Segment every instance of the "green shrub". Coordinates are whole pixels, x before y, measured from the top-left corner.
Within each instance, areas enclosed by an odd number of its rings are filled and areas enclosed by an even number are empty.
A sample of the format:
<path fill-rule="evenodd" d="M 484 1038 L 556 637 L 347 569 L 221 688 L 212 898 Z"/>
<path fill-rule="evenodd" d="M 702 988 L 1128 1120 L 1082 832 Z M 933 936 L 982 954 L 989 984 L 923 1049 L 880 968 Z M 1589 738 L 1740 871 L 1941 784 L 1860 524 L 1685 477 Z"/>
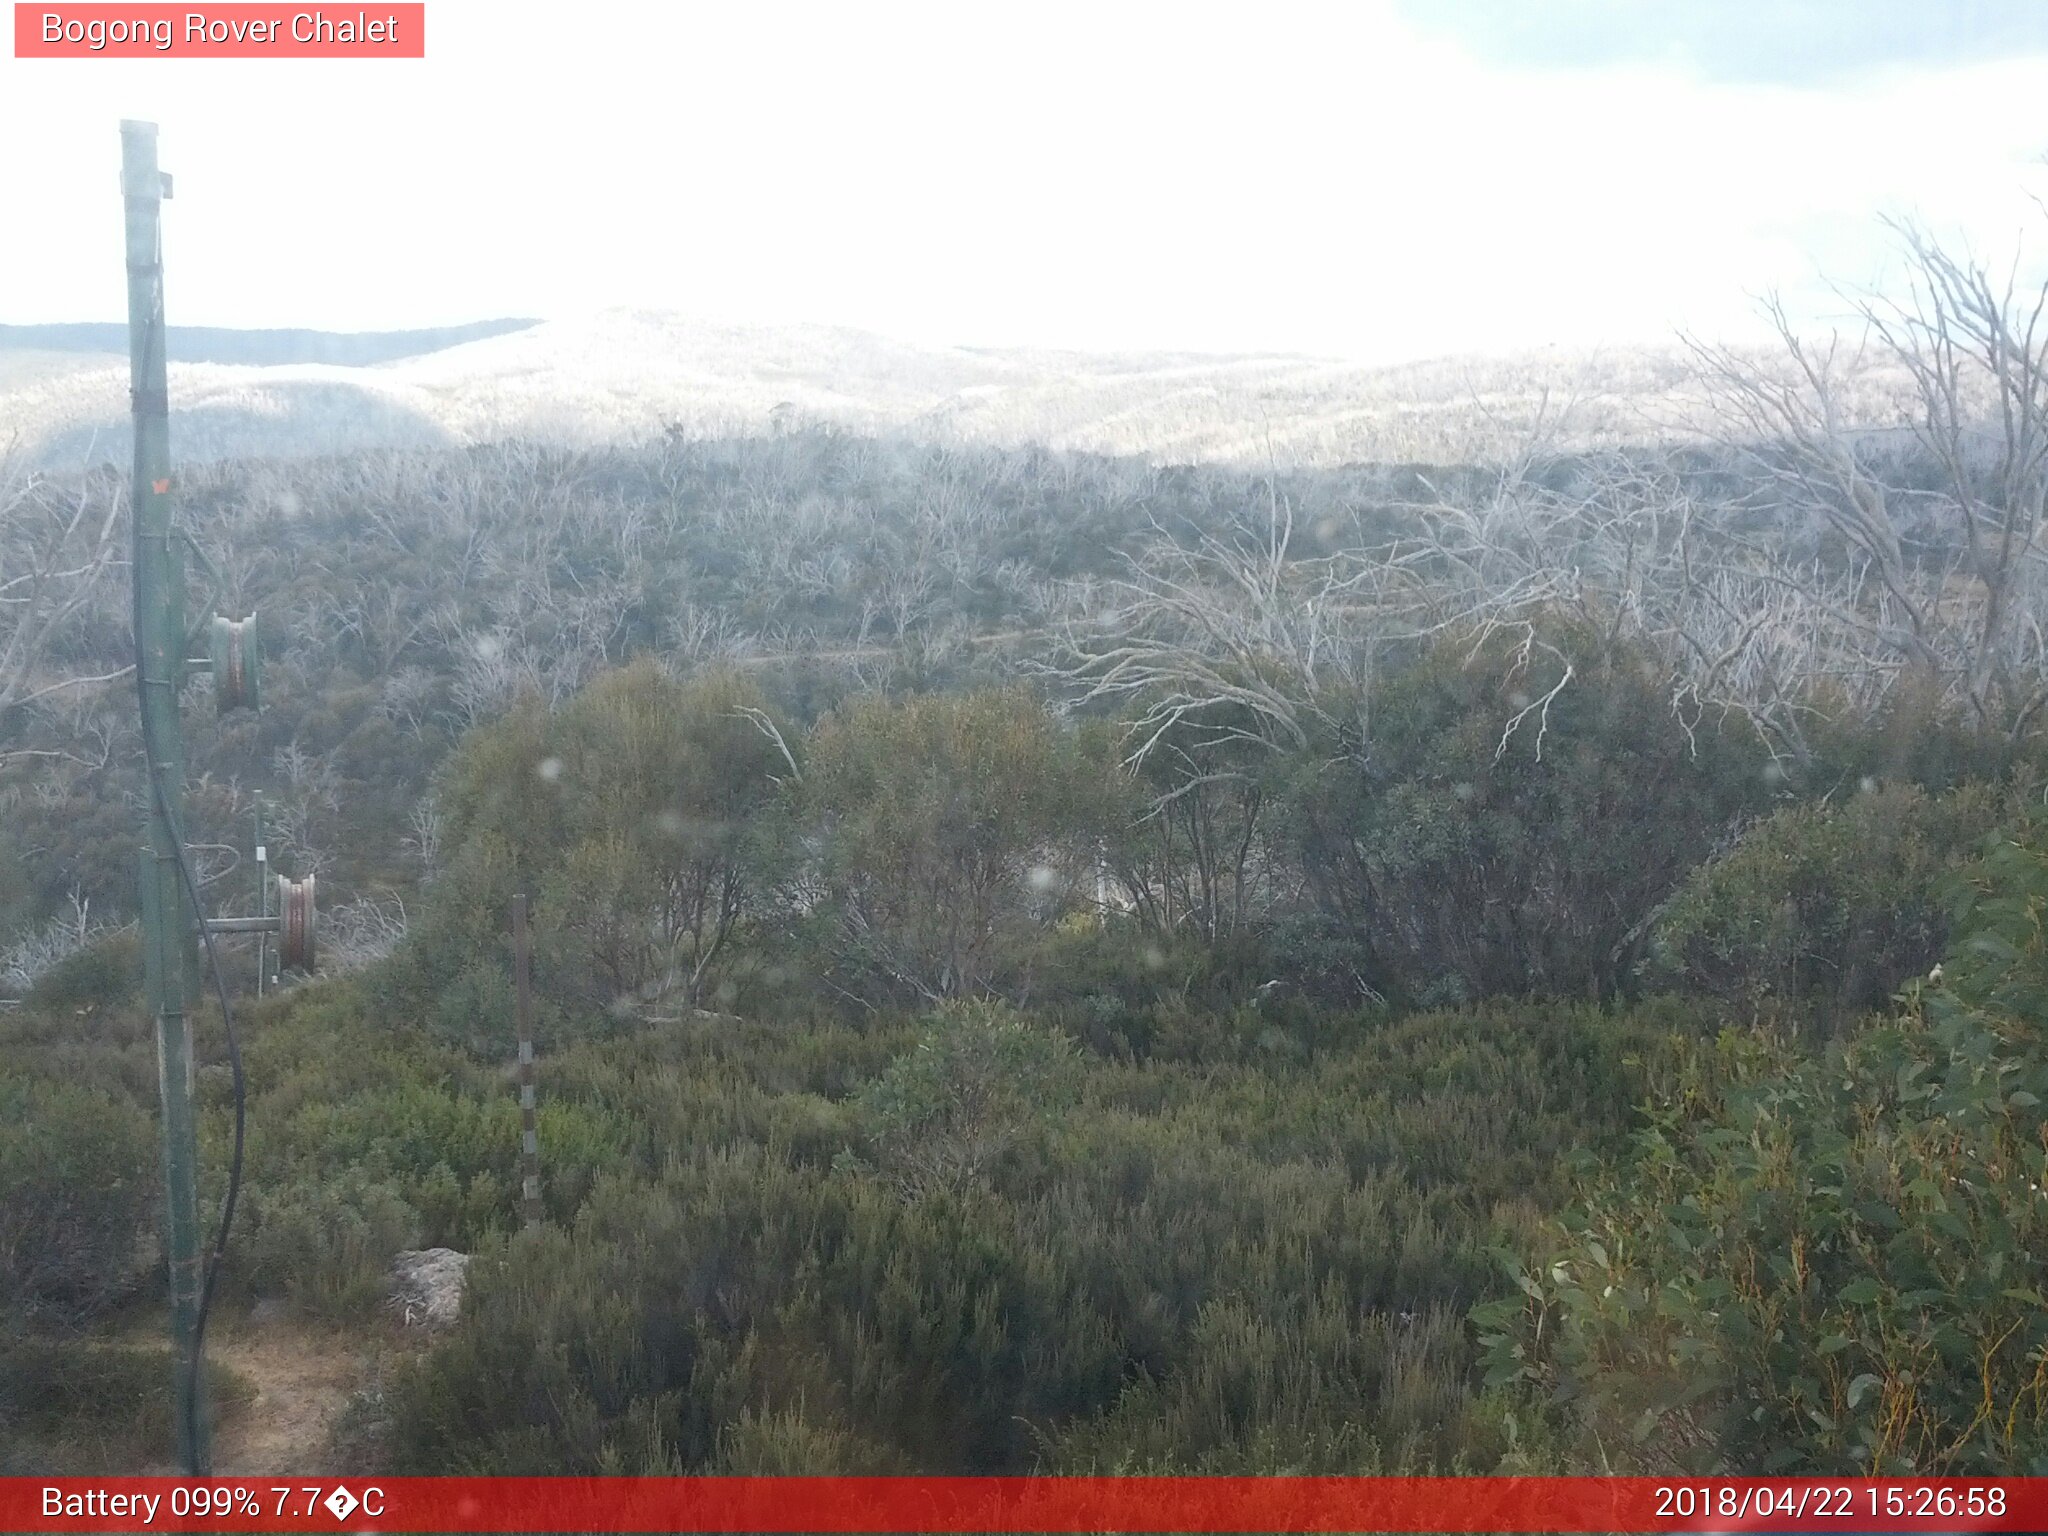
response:
<path fill-rule="evenodd" d="M 1684 726 L 1674 717 L 1660 671 L 1601 637 L 1562 624 L 1547 627 L 1549 645 L 1524 658 L 1506 636 L 1478 649 L 1443 647 L 1388 677 L 1375 692 L 1369 738 L 1357 755 L 1334 764 L 1306 759 L 1285 797 L 1284 825 L 1323 923 L 1318 966 L 1360 971 L 1357 981 L 1410 1006 L 1450 1006 L 1500 994 L 1612 998 L 1632 975 L 1652 914 L 1744 810 L 1761 805 L 1768 793 L 1756 744 L 1732 723 Z"/>
<path fill-rule="evenodd" d="M 0 1313 L 18 1322 L 46 1319 L 76 1323 L 102 1312 L 130 1290 L 153 1256 L 148 1240 L 158 1192 L 156 1142 L 152 1121 L 132 1101 L 80 1084 L 0 1074 Z"/>
<path fill-rule="evenodd" d="M 38 1012 L 68 1014 L 112 1012 L 139 1003 L 144 975 L 139 932 L 132 927 L 120 929 L 74 952 L 42 973 L 23 1000 L 23 1007 Z"/>
<path fill-rule="evenodd" d="M 787 859 L 791 836 L 783 785 L 796 774 L 785 753 L 785 734 L 753 681 L 731 672 L 674 680 L 648 659 L 603 675 L 555 712 L 531 701 L 465 738 L 441 774 L 447 860 L 432 905 L 401 953 L 387 983 L 394 1005 L 431 1008 L 441 1035 L 480 1050 L 507 1049 L 510 1036 L 509 902 L 517 891 L 534 897 L 535 987 L 561 1008 L 546 1033 L 561 1040 L 616 1013 L 665 1002 L 670 1011 L 712 1000 L 737 974 L 743 945 Z"/>
<path fill-rule="evenodd" d="M 916 1003 L 983 994 L 1069 903 L 1075 871 L 1091 861 L 1098 816 L 1108 797 L 1099 766 L 1029 692 L 1013 687 L 958 696 L 860 697 L 821 721 L 811 735 L 801 798 L 805 814 L 820 831 L 819 881 L 837 928 L 826 941 L 847 988 L 873 1001 Z"/>
<path fill-rule="evenodd" d="M 2048 834 L 2037 824 L 1997 846 L 1957 888 L 1957 933 L 1936 986 L 1912 987 L 1902 1017 L 1832 1044 L 1818 1060 L 1787 1044 L 1732 1033 L 1699 1054 L 1623 1160 L 1589 1166 L 1558 1240 L 1516 1276 L 1522 1295 L 1481 1309 L 1491 1382 L 1528 1392 L 1530 1412 L 1555 1414 L 1589 1447 L 1647 1470 L 1937 1476 L 2038 1475 L 2048 1470 L 2048 1400 L 2040 1390 L 2048 1347 L 2048 1304 L 2040 1285 L 2048 1239 Z"/>
<path fill-rule="evenodd" d="M 1937 798 L 1910 784 L 1869 788 L 1838 803 L 1783 808 L 1750 830 L 1729 853 L 1695 871 L 1661 916 L 1654 940 L 1652 974 L 1673 985 L 1755 1011 L 1773 1005 L 1799 1005 L 1835 1021 L 1881 1006 L 1911 977 L 1924 975 L 1944 950 L 1948 928 L 1938 885 L 1973 853 L 2005 809 L 2004 797 L 1988 786 L 1972 786 Z"/>
<path fill-rule="evenodd" d="M 890 1458 L 881 1447 L 839 1425 L 818 1426 L 810 1422 L 801 1407 L 772 1411 L 745 1409 L 721 1432 L 713 1475 L 764 1477 L 850 1475 L 889 1464 Z"/>
<path fill-rule="evenodd" d="M 0 1475 L 82 1475 L 131 1472 L 138 1465 L 162 1458 L 174 1435 L 172 1396 L 176 1376 L 168 1350 L 99 1344 L 73 1339 L 0 1339 Z M 218 1362 L 208 1360 L 205 1385 L 214 1413 L 230 1416 L 252 1402 L 256 1393 L 248 1382 Z"/>
<path fill-rule="evenodd" d="M 1073 1101 L 1079 1085 L 1079 1059 L 1071 1041 L 996 1004 L 954 1004 L 935 1013 L 914 1048 L 859 1094 L 855 1111 L 879 1166 L 909 1194 L 959 1187 L 984 1177 L 1019 1139 L 1046 1125 Z"/>
<path fill-rule="evenodd" d="M 247 1223 L 239 1240 L 238 1271 L 246 1286 L 259 1293 L 282 1296 L 297 1312 L 334 1321 L 358 1320 L 374 1313 L 386 1296 L 392 1260 L 397 1252 L 420 1246 L 421 1217 L 394 1184 L 347 1172 L 312 1182 L 245 1190 Z"/>
<path fill-rule="evenodd" d="M 460 1324 L 391 1386 L 391 1445 L 412 1472 L 914 1471 L 1491 1469 L 1514 1443 L 1505 1416 L 1473 1395 L 1473 1349 L 1457 1319 L 1503 1284 L 1488 1253 L 1561 1197 L 1560 1157 L 1616 1138 L 1667 1032 L 1698 1025 L 1668 1006 L 1644 1021 L 1532 1004 L 1390 1022 L 1376 1015 L 1333 1021 L 1313 1055 L 1270 1051 L 1251 1061 L 1109 1061 L 1080 1052 L 1043 1025 L 988 1004 L 947 1008 L 909 1028 L 696 1023 L 576 1046 L 552 1070 L 562 1096 L 598 1100 L 647 1138 L 617 1174 L 599 1179 L 569 1224 L 483 1244 Z"/>

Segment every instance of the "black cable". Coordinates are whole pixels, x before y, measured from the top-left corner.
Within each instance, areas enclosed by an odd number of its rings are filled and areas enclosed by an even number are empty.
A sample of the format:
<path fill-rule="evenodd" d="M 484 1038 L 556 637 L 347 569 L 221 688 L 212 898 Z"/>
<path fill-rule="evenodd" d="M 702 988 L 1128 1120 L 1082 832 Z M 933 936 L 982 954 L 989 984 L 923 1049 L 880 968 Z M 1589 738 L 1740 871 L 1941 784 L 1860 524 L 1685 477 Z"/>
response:
<path fill-rule="evenodd" d="M 152 732 L 144 664 L 141 602 L 142 538 L 139 515 L 139 486 L 131 485 L 131 602 L 144 758 L 153 800 L 171 834 L 172 851 L 199 926 L 222 1015 L 232 1079 L 234 1134 L 228 1182 L 212 1249 L 204 1269 L 190 1356 L 182 1388 L 188 1422 L 197 1425 L 205 1333 L 218 1274 L 233 1222 L 243 1171 L 246 1122 L 246 1087 L 238 1037 L 214 935 L 205 920 L 201 893 L 187 853 L 183 832 L 160 780 L 160 756 Z M 163 335 L 160 231 L 149 340 L 152 349 Z M 147 378 L 156 359 L 145 351 L 141 373 Z M 187 1466 L 189 1475 L 200 1475 L 203 1469 L 195 1463 Z M 182 671 L 185 661 L 182 649 L 173 666 Z M 176 679 L 161 680 L 176 689 Z"/>

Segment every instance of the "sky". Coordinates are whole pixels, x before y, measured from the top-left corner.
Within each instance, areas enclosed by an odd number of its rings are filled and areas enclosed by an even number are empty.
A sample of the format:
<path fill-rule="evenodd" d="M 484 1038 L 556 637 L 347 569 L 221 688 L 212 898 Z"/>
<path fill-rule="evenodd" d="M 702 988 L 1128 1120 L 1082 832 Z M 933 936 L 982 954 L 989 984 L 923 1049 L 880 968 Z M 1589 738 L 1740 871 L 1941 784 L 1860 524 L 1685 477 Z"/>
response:
<path fill-rule="evenodd" d="M 1318 353 L 1367 361 L 1669 340 L 1676 328 L 1737 341 L 1754 332 L 1756 296 L 1777 289 L 1818 323 L 1845 309 L 1829 285 L 1887 285 L 1898 275 L 1879 217 L 1910 215 L 2002 262 L 2043 214 L 2029 199 L 2048 192 L 2048 4 L 1959 0 L 1361 0 L 1346 4 L 1034 3 L 864 4 L 429 0 L 425 60 L 0 60 L 0 322 L 121 318 L 119 119 L 156 119 L 177 195 L 165 212 L 171 323 L 378 330 L 636 306 L 718 321 L 830 323 L 929 344 Z"/>

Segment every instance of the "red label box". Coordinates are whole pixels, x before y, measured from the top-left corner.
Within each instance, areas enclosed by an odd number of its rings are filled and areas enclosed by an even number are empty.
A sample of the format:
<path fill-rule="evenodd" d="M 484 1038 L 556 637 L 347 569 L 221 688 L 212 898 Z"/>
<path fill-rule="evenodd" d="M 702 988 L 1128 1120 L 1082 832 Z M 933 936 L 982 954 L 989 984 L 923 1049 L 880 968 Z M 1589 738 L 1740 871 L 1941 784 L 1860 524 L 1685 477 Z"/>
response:
<path fill-rule="evenodd" d="M 1715 1533 L 2038 1532 L 2048 1529 L 2048 1479 L 1693 1478 L 981 1477 L 562 1478 L 0 1478 L 0 1532 L 381 1533 L 787 1533 L 1151 1533 Z"/>
<path fill-rule="evenodd" d="M 246 3 L 180 5 L 101 3 L 78 4 L 17 0 L 14 6 L 14 55 L 19 58 L 425 58 L 425 3 L 322 5 Z"/>

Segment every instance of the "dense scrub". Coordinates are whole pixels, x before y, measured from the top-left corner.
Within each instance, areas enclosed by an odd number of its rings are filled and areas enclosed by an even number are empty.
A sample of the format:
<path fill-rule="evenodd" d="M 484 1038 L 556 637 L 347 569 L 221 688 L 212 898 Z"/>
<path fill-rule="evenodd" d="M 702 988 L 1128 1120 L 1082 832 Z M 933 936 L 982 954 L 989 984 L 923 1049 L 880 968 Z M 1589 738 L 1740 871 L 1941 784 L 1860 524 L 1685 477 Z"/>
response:
<path fill-rule="evenodd" d="M 72 1475 L 132 1475 L 137 1467 L 159 1464 L 173 1440 L 172 1375 L 168 1348 L 44 1339 L 0 1339 L 0 1476 L 28 1476 L 59 1465 Z M 211 1403 L 235 1412 L 252 1401 L 254 1390 L 232 1372 L 209 1361 L 206 1389 Z"/>
<path fill-rule="evenodd" d="M 4 1331 L 40 1321 L 76 1322 L 102 1311 L 129 1291 L 151 1255 L 142 1240 L 155 1213 L 154 1136 L 150 1118 L 133 1097 L 85 1082 L 10 1073 L 0 1074 L 0 1255 L 0 1311 L 8 1319 Z"/>
<path fill-rule="evenodd" d="M 1725 856 L 1697 869 L 1663 911 L 1656 935 L 1656 972 L 1678 987 L 1788 1019 L 1807 1018 L 1823 1026 L 1850 1021 L 1885 1004 L 1907 981 L 1927 973 L 1944 950 L 1949 920 L 1937 889 L 1945 877 L 1971 856 L 2000 820 L 2016 813 L 2010 796 L 1982 784 L 1931 797 L 1915 785 L 1868 780 L 1840 802 L 1791 804 L 1751 828 Z"/>
<path fill-rule="evenodd" d="M 1656 1469 L 2032 1471 L 2041 1452 L 2037 1077 L 2038 744 L 1966 721 L 1902 684 L 1881 708 L 1839 707 L 1817 683 L 1786 707 L 1799 738 L 1703 700 L 1647 640 L 1565 595 L 1477 623 L 1356 639 L 1317 571 L 1359 528 L 1398 531 L 1403 473 L 1367 470 L 1274 483 L 1302 530 L 1288 547 L 1220 543 L 1254 488 L 1241 477 L 1039 455 L 919 450 L 810 434 L 571 456 L 522 450 L 194 475 L 194 510 L 243 542 L 223 579 L 287 614 L 264 717 L 193 720 L 192 825 L 216 892 L 260 781 L 280 864 L 321 875 L 346 973 L 241 1002 L 250 1103 L 248 1179 L 221 1302 L 372 1326 L 396 1249 L 445 1245 L 476 1255 L 465 1317 L 353 1423 L 360 1451 L 412 1471 L 1584 1470 L 1631 1458 Z M 7 782 L 0 887 L 23 1003 L 0 1017 L 0 1299 L 24 1382 L 135 1303 L 158 1301 L 154 1058 L 120 915 L 133 862 L 135 784 L 125 723 L 83 708 L 6 727 L 74 753 Z M 532 897 L 545 1225 L 518 1231 L 508 907 Z M 101 1400 L 43 1389 L 4 1408 L 53 1444 L 145 1420 L 134 1360 L 100 1352 Z M 199 1082 L 209 1201 L 227 1160 L 227 1077 L 209 1004 Z M 1194 543 L 1109 599 L 1104 583 L 1167 524 Z M 1598 473 L 1553 464 L 1538 489 L 1562 496 Z"/>
<path fill-rule="evenodd" d="M 517 1112 L 497 1067 L 370 1007 L 358 983 L 293 993 L 248 1022 L 251 1139 L 247 1214 L 224 1304 L 268 1293 L 315 1317 L 362 1320 L 379 1310 L 383 1269 L 397 1246 L 447 1244 L 479 1253 L 465 1322 L 393 1388 L 386 1443 L 400 1466 L 423 1469 L 1212 1467 L 1491 1466 L 1505 1432 L 1477 1397 L 1464 1311 L 1502 1285 L 1489 1249 L 1530 1233 L 1555 1198 L 1562 1151 L 1619 1137 L 1643 1082 L 1631 1059 L 1665 1050 L 1678 1014 L 1615 1018 L 1586 1008 L 1321 1018 L 1312 1032 L 1252 1011 L 1140 1058 L 1092 1053 L 1049 1022 L 983 1004 L 919 1015 L 788 1026 L 711 1018 L 622 1028 L 546 1050 L 541 1123 L 549 1228 L 513 1231 Z M 217 1174 L 227 1125 L 214 1082 L 206 1162 Z M 134 1083 L 126 1112 L 140 1119 L 148 1085 Z M 38 1120 L 45 1135 L 67 1123 L 56 1104 Z M 54 1048 L 22 1046 L 30 1071 Z"/>
<path fill-rule="evenodd" d="M 1691 1048 L 1625 1157 L 1587 1165 L 1558 1242 L 1540 1247 L 1518 1281 L 1523 1294 L 1483 1308 L 1492 1381 L 1527 1389 L 1534 1409 L 1613 1458 L 1658 1471 L 1716 1469 L 1922 1475 L 2038 1474 L 2048 1466 L 2048 1307 L 2040 1282 L 2048 1250 L 2048 1063 L 2042 1054 L 2048 1010 L 2048 835 L 2037 820 L 2000 842 L 1952 888 L 1966 940 L 1951 950 L 1936 981 L 1913 984 L 1898 1011 L 1813 1055 L 1788 1042 L 1735 1033 Z"/>
<path fill-rule="evenodd" d="M 219 569 L 222 611 L 258 610 L 266 658 L 265 709 L 257 717 L 188 710 L 194 840 L 243 846 L 254 789 L 265 793 L 274 859 L 290 874 L 316 868 L 337 902 L 410 896 L 433 861 L 431 818 L 414 816 L 433 769 L 464 730 L 499 716 L 527 689 L 559 704 L 600 671 L 640 656 L 741 664 L 771 679 L 785 708 L 804 721 L 873 683 L 932 687 L 1003 677 L 1159 523 L 1211 527 L 1243 507 L 1257 482 L 1241 471 L 1151 468 L 1135 461 L 1027 450 L 945 448 L 816 431 L 768 438 L 689 440 L 578 453 L 516 444 L 458 452 L 373 454 L 322 462 L 194 465 L 180 473 L 181 517 Z M 62 912 L 73 891 L 107 917 L 133 912 L 133 698 L 117 689 L 62 695 L 0 713 L 0 752 L 36 750 L 0 775 L 0 944 Z M 127 661 L 126 598 L 111 585 L 51 638 L 48 665 L 98 674 Z M 1288 483 L 1310 514 L 1345 524 L 1386 496 L 1387 475 L 1303 474 Z M 118 497 L 115 477 L 96 473 L 58 496 Z"/>
<path fill-rule="evenodd" d="M 218 570 L 222 611 L 258 611 L 266 663 L 264 712 L 214 717 L 198 684 L 186 716 L 193 780 L 187 812 L 211 874 L 245 850 L 255 791 L 263 792 L 274 864 L 293 876 L 316 870 L 335 907 L 369 904 L 335 927 L 336 953 L 375 954 L 436 863 L 439 833 L 425 791 L 453 741 L 532 692 L 559 706 L 602 671 L 650 655 L 681 671 L 726 663 L 748 671 L 785 715 L 806 726 L 852 694 L 1000 685 L 1056 659 L 1062 635 L 1118 616 L 1116 582 L 1152 544 L 1239 537 L 1250 509 L 1283 500 L 1293 519 L 1289 558 L 1309 568 L 1339 552 L 1445 536 L 1429 519 L 1449 506 L 1595 507 L 1616 479 L 1669 485 L 1747 536 L 1769 531 L 1792 564 L 1831 556 L 1803 522 L 1764 529 L 1741 463 L 1701 451 L 1532 461 L 1511 486 L 1488 468 L 1384 465 L 1260 474 L 1038 450 L 941 447 L 812 430 L 762 438 L 689 439 L 574 453 L 522 444 L 305 462 L 193 465 L 180 474 L 180 515 Z M 0 797 L 0 947 L 17 945 L 82 899 L 98 920 L 131 914 L 137 747 L 130 694 L 119 687 L 59 694 L 0 712 L 0 760 Z M 127 661 L 127 602 L 112 583 L 50 638 L 47 668 L 97 675 Z M 1997 771 L 1983 742 L 1915 729 L 1916 762 L 1872 744 L 1859 771 L 1931 782 L 1958 769 Z M 57 499 L 119 500 L 119 478 L 101 472 L 51 488 Z M 1672 714 L 1649 680 L 1640 700 L 1653 718 Z M 1499 692 L 1539 695 L 1552 679 L 1530 677 Z M 222 882 L 225 899 L 246 897 L 239 873 Z M 1435 580 L 1456 562 L 1447 554 L 1423 568 Z"/>

